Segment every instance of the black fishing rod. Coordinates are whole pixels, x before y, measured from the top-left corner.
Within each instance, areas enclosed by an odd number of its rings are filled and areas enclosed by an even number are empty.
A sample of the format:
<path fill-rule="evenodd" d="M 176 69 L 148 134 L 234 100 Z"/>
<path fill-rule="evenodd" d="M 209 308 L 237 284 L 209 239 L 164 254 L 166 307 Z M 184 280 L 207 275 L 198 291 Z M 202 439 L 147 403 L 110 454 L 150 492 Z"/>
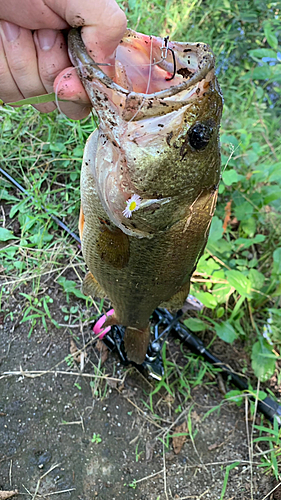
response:
<path fill-rule="evenodd" d="M 180 309 L 174 316 L 166 309 L 157 308 L 152 315 L 151 321 L 153 322 L 154 338 L 150 343 L 146 357 L 144 362 L 140 365 L 130 362 L 127 357 L 124 346 L 124 339 L 125 327 L 121 326 L 112 326 L 110 331 L 102 338 L 103 341 L 110 350 L 117 350 L 122 363 L 125 365 L 133 364 L 141 373 L 160 381 L 164 375 L 164 369 L 161 356 L 161 350 L 165 342 L 170 334 L 177 338 L 194 353 L 201 356 L 208 362 L 220 368 L 222 375 L 242 391 L 249 391 L 249 385 L 247 381 L 236 373 L 227 365 L 209 351 L 205 346 L 201 339 L 188 329 L 180 320 L 183 313 Z M 281 426 L 281 405 L 270 397 L 266 395 L 266 398 L 258 401 L 258 410 L 265 415 L 266 418 L 272 422 L 275 417 L 280 428 Z M 161 334 L 158 333 L 160 328 L 164 328 Z"/>
<path fill-rule="evenodd" d="M 39 207 L 46 212 L 57 224 L 59 226 L 63 229 L 70 235 L 81 245 L 81 241 L 79 237 L 67 227 L 67 225 L 62 222 L 59 218 L 54 215 L 46 208 L 42 205 Z M 3 169 L 0 166 L 0 173 L 4 176 L 16 187 L 24 194 L 33 201 L 34 201 L 34 197 L 28 193 L 28 191 L 22 186 L 11 176 Z"/>
<path fill-rule="evenodd" d="M 185 325 L 178 321 L 172 328 L 172 334 L 179 338 L 183 344 L 187 345 L 189 349 L 190 349 L 197 354 L 203 356 L 205 360 L 214 365 L 218 366 L 221 370 L 224 377 L 231 380 L 232 383 L 241 390 L 246 391 L 250 388 L 247 381 L 232 370 L 229 366 L 224 364 L 221 360 L 211 353 L 204 345 L 201 339 L 189 330 Z M 258 410 L 262 413 L 272 422 L 275 416 L 280 427 L 281 425 L 281 405 L 268 396 L 266 398 L 258 401 Z M 173 320 L 173 316 L 169 311 L 159 309 L 160 313 L 166 317 L 168 322 Z"/>
<path fill-rule="evenodd" d="M 249 386 L 246 380 L 233 371 L 230 367 L 226 365 L 206 348 L 201 339 L 192 332 L 180 321 L 183 311 L 179 310 L 174 316 L 166 309 L 157 308 L 152 315 L 152 320 L 154 324 L 154 339 L 150 342 L 145 361 L 140 365 L 130 362 L 127 357 L 123 340 L 126 327 L 114 325 L 102 340 L 110 350 L 117 350 L 121 361 L 125 365 L 133 364 L 140 372 L 160 381 L 164 374 L 164 369 L 161 354 L 161 350 L 165 342 L 170 334 L 178 338 L 181 342 L 198 355 L 200 355 L 208 362 L 220 368 L 223 376 L 228 379 L 241 390 L 245 391 L 249 390 Z M 272 421 L 276 418 L 278 424 L 281 428 L 281 405 L 270 397 L 266 396 L 262 401 L 258 401 L 258 410 L 265 415 L 266 418 Z M 48 211 L 43 205 L 41 208 L 63 229 L 75 239 L 81 245 L 81 239 L 65 225 L 62 221 Z M 17 181 L 0 167 L 0 172 L 15 186 L 24 194 L 34 201 L 34 199 Z M 189 296 L 189 309 L 197 309 L 198 303 L 194 297 Z M 161 333 L 158 331 L 162 329 Z"/>

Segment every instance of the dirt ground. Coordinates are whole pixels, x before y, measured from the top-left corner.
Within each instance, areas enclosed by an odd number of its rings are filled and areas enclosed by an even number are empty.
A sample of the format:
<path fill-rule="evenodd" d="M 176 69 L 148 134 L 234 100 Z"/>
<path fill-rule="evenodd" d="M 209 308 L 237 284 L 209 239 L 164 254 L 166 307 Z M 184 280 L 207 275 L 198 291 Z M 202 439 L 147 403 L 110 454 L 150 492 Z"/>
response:
<path fill-rule="evenodd" d="M 110 352 L 102 370 L 108 378 L 96 378 L 102 353 L 90 344 L 86 349 L 85 368 L 80 372 L 81 362 L 70 365 L 69 358 L 70 348 L 74 340 L 80 348 L 92 339 L 90 326 L 79 329 L 63 328 L 59 330 L 50 324 L 47 333 L 40 322 L 28 339 L 29 323 L 20 324 L 21 297 L 16 294 L 7 298 L 1 318 L 0 351 L 0 490 L 18 490 L 20 495 L 30 499 L 120 500 L 166 500 L 190 498 L 208 500 L 258 500 L 278 498 L 278 492 L 267 496 L 274 485 L 274 479 L 257 466 L 255 456 L 251 471 L 245 419 L 245 408 L 226 401 L 216 410 L 203 419 L 206 412 L 223 401 L 223 396 L 215 379 L 211 385 L 207 377 L 191 391 L 191 398 L 181 406 L 181 411 L 176 413 L 180 400 L 174 399 L 163 389 L 153 397 L 154 415 L 149 408 L 149 395 L 156 382 L 146 380 L 134 369 L 123 368 L 114 354 Z M 178 454 L 174 452 L 171 441 L 166 449 L 163 443 L 168 433 L 177 432 L 177 426 L 185 422 L 189 414 L 192 427 L 192 440 L 189 436 Z M 65 295 L 57 290 L 51 312 L 58 322 L 64 322 L 61 308 L 66 305 Z M 180 347 L 172 343 L 168 356 L 182 358 Z M 230 470 L 226 489 L 223 494 L 226 467 L 235 462 L 236 466 Z M 225 345 L 221 341 L 217 350 L 225 351 Z M 14 314 L 13 321 L 7 313 L 12 310 Z M 72 300 L 82 308 L 82 301 Z"/>

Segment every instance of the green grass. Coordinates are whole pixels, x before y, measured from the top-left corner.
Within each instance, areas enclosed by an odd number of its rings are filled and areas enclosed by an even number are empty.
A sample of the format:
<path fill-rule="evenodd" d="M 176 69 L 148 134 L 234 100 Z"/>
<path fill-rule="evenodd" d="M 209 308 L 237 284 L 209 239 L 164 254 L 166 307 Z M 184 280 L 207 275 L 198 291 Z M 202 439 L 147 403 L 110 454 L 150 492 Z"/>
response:
<path fill-rule="evenodd" d="M 281 315 L 279 311 L 281 287 L 280 199 L 281 195 L 280 94 L 281 69 L 277 57 L 280 34 L 280 14 L 275 3 L 253 2 L 229 4 L 228 0 L 211 2 L 192 2 L 158 1 L 147 4 L 140 0 L 119 3 L 126 11 L 129 26 L 150 34 L 170 35 L 172 39 L 209 42 L 217 57 L 217 71 L 225 99 L 221 135 L 223 171 L 218 203 L 206 252 L 200 261 L 193 279 L 192 291 L 207 308 L 197 320 L 197 326 L 191 319 L 188 326 L 196 331 L 209 328 L 225 341 L 232 343 L 238 336 L 252 345 L 253 369 L 264 380 L 273 374 L 276 359 L 272 354 L 272 342 L 278 351 L 281 342 L 280 331 Z M 80 203 L 79 176 L 83 147 L 88 136 L 97 124 L 92 116 L 84 122 L 71 121 L 56 112 L 42 116 L 29 106 L 20 109 L 2 108 L 1 125 L 1 162 L 4 168 L 25 187 L 29 196 L 20 196 L 4 178 L 1 183 L 1 201 L 10 204 L 10 223 L 0 231 L 1 249 L 1 260 L 7 274 L 5 286 L 9 282 L 15 287 L 26 280 L 31 281 L 35 299 L 44 277 L 52 275 L 63 288 L 69 300 L 69 293 L 83 297 L 72 282 L 61 275 L 68 261 L 74 269 L 83 269 L 83 261 L 71 237 L 65 235 L 42 209 L 47 209 L 53 214 L 62 218 L 72 229 L 76 231 Z M 34 300 L 27 299 L 24 321 L 31 306 L 34 310 L 33 323 L 41 317 L 44 323 L 44 312 L 36 310 Z M 227 207 L 229 211 L 228 225 L 223 227 Z M 20 224 L 17 233 L 14 224 Z"/>
<path fill-rule="evenodd" d="M 277 2 L 216 0 L 196 1 L 157 0 L 153 2 L 138 0 L 119 2 L 126 12 L 129 27 L 145 33 L 166 36 L 173 40 L 209 42 L 216 55 L 218 75 L 225 101 L 221 131 L 222 165 L 223 170 L 217 207 L 206 252 L 200 260 L 192 281 L 192 291 L 206 306 L 202 313 L 187 320 L 188 327 L 195 332 L 209 330 L 229 344 L 240 338 L 251 356 L 254 373 L 263 381 L 273 376 L 281 344 L 281 317 L 280 306 L 281 284 L 281 165 L 280 118 L 281 114 L 280 9 Z M 31 107 L 13 109 L 6 107 L 1 110 L 1 165 L 28 191 L 28 196 L 20 195 L 2 176 L 0 194 L 1 203 L 10 206 L 9 218 L 0 230 L 0 265 L 4 267 L 0 300 L 4 304 L 5 295 L 24 285 L 29 288 L 23 299 L 22 321 L 29 321 L 30 335 L 37 322 L 56 325 L 52 315 L 50 298 L 44 291 L 46 282 L 50 278 L 59 284 L 68 302 L 71 296 L 85 300 L 78 287 L 85 272 L 84 262 L 75 242 L 59 228 L 41 208 L 44 207 L 63 220 L 72 230 L 77 231 L 80 201 L 79 184 L 80 167 L 85 141 L 97 125 L 93 116 L 82 122 L 74 122 L 55 112 L 43 116 Z M 150 396 L 149 410 L 154 411 L 153 396 L 163 389 L 173 398 L 177 392 L 181 405 L 190 397 L 190 388 L 201 383 L 210 367 L 204 363 L 198 368 L 196 358 L 188 357 L 186 367 L 180 367 L 166 358 L 166 377 L 155 386 Z M 264 466 L 275 472 L 280 455 L 280 443 L 274 432 L 275 444 L 271 444 Z M 228 222 L 224 228 L 226 210 L 230 211 Z M 74 311 L 74 320 L 78 322 L 79 312 Z M 69 268 L 73 272 L 70 280 L 67 274 Z M 92 302 L 87 298 L 86 305 L 89 309 Z M 69 317 L 70 306 L 63 311 Z"/>

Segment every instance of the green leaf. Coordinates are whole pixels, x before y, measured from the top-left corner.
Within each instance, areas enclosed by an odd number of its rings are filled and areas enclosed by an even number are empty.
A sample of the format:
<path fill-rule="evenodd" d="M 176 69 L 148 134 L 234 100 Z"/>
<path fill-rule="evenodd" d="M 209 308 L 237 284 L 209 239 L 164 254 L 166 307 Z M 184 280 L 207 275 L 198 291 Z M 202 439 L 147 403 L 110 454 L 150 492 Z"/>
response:
<path fill-rule="evenodd" d="M 257 244 L 261 243 L 266 239 L 265 235 L 259 234 L 257 234 L 254 238 L 250 239 L 244 238 L 238 238 L 235 242 L 235 247 L 238 248 L 241 246 L 242 246 L 246 249 L 255 244 Z"/>
<path fill-rule="evenodd" d="M 229 284 L 225 283 L 219 284 L 221 283 L 218 283 L 214 285 L 212 289 L 212 294 L 215 298 L 218 304 L 221 304 L 225 303 L 226 299 L 230 293 L 231 291 L 231 287 Z"/>
<path fill-rule="evenodd" d="M 216 216 L 214 216 L 212 222 L 210 230 L 209 238 L 209 242 L 212 243 L 216 242 L 217 241 L 222 238 L 223 232 L 223 224 L 221 220 Z"/>
<path fill-rule="evenodd" d="M 276 434 L 275 430 L 269 428 L 264 426 L 254 425 L 254 428 L 262 432 L 264 432 L 268 434 L 271 434 L 276 437 L 277 440 L 279 436 L 278 436 L 279 434 L 278 429 Z M 262 394 L 266 395 L 262 398 L 259 391 L 258 395 L 259 399 L 266 399 L 264 398 L 268 395 L 265 393 Z M 263 436 L 263 439 L 266 439 L 267 436 Z"/>
<path fill-rule="evenodd" d="M 17 201 L 18 203 L 18 198 L 14 196 L 7 190 L 3 188 L 0 192 L 0 200 L 5 200 L 10 202 L 13 201 Z"/>
<path fill-rule="evenodd" d="M 6 258 L 12 259 L 14 259 L 13 258 L 18 250 L 19 250 L 17 246 L 11 246 L 13 245 L 9 246 L 8 246 L 1 249 L 1 254 L 3 254 L 8 257 Z"/>
<path fill-rule="evenodd" d="M 248 72 L 241 76 L 241 81 L 246 81 L 254 79 L 259 80 L 263 80 L 270 77 L 272 73 L 270 67 L 264 64 L 264 65 L 255 67 L 250 69 Z"/>
<path fill-rule="evenodd" d="M 32 105 L 36 105 L 38 104 L 52 102 L 56 101 L 56 94 L 54 93 L 48 93 L 50 94 L 45 94 L 28 98 L 13 102 L 5 103 L 6 104 L 10 106 L 15 106 Z M 66 101 L 63 99 L 57 98 L 57 100 L 62 101 Z"/>
<path fill-rule="evenodd" d="M 272 350 L 269 345 L 264 339 L 261 339 L 255 343 L 252 350 L 252 354 L 251 358 L 252 362 L 252 367 L 256 376 L 256 377 L 260 378 L 262 382 L 268 380 L 273 374 L 275 370 L 276 356 L 272 354 Z"/>
<path fill-rule="evenodd" d="M 256 290 L 261 290 L 265 280 L 265 278 L 264 274 L 261 273 L 255 269 L 250 269 L 248 277 L 251 283 L 251 288 L 255 289 Z"/>
<path fill-rule="evenodd" d="M 230 285 L 234 287 L 236 290 L 241 296 L 250 297 L 251 287 L 251 283 L 249 279 L 241 272 L 240 272 L 236 270 L 229 270 L 231 271 L 226 271 L 226 276 Z"/>
<path fill-rule="evenodd" d="M 207 326 L 206 325 L 202 320 L 195 318 L 189 318 L 186 320 L 184 320 L 184 323 L 191 331 L 196 332 L 202 331 L 206 330 Z"/>
<path fill-rule="evenodd" d="M 223 340 L 228 343 L 232 343 L 237 337 L 238 336 L 236 332 L 228 320 L 223 322 L 215 325 L 215 330 L 218 336 Z"/>
<path fill-rule="evenodd" d="M 216 255 L 219 254 L 224 256 L 224 258 L 229 258 L 232 248 L 232 247 L 231 243 L 222 238 L 216 242 L 208 242 L 208 247 L 207 245 L 208 251 L 209 249 L 211 253 Z"/>
<path fill-rule="evenodd" d="M 61 152 L 65 150 L 65 146 L 64 142 L 59 142 L 59 141 L 54 144 L 50 144 L 50 150 L 56 152 Z"/>
<path fill-rule="evenodd" d="M 237 170 L 231 169 L 230 170 L 224 171 L 222 175 L 223 182 L 228 186 L 230 186 L 234 183 L 238 182 L 238 175 L 236 171 Z"/>
<path fill-rule="evenodd" d="M 247 218 L 253 214 L 254 208 L 252 204 L 246 201 L 238 205 L 234 208 L 234 212 L 237 219 L 240 221 Z"/>
<path fill-rule="evenodd" d="M 260 49 L 249 50 L 249 55 L 252 57 L 259 58 L 268 57 L 274 59 L 278 58 L 277 57 L 277 54 L 275 50 L 264 48 L 260 48 Z"/>
<path fill-rule="evenodd" d="M 281 273 L 281 247 L 278 247 L 273 253 L 273 273 L 276 275 L 280 275 Z"/>
<path fill-rule="evenodd" d="M 18 237 L 14 236 L 14 234 L 12 232 L 5 228 L 1 227 L 0 230 L 0 241 L 8 241 L 14 239 L 18 239 Z"/>
<path fill-rule="evenodd" d="M 72 154 L 72 155 L 80 159 L 84 158 L 83 157 L 83 151 L 84 153 L 83 147 L 79 146 L 77 146 L 73 149 Z"/>
<path fill-rule="evenodd" d="M 265 64 L 263 64 L 263 65 L 255 67 L 251 75 L 252 79 L 255 80 L 255 79 L 260 80 L 266 80 L 272 77 L 272 71 L 271 67 Z"/>
<path fill-rule="evenodd" d="M 264 30 L 265 36 L 269 45 L 274 49 L 277 49 L 278 47 L 278 40 L 275 34 L 272 29 L 271 25 L 268 21 L 264 26 Z"/>
<path fill-rule="evenodd" d="M 215 297 L 211 296 L 213 295 L 207 292 L 197 292 L 196 294 L 196 298 L 202 302 L 204 306 L 211 309 L 215 309 L 217 305 L 217 301 L 216 301 Z"/>
<path fill-rule="evenodd" d="M 281 198 L 281 190 L 277 190 L 279 191 L 275 191 L 264 197 L 263 204 L 266 205 L 267 205 L 273 201 L 277 200 Z"/>
<path fill-rule="evenodd" d="M 254 236 L 256 229 L 256 222 L 254 218 L 252 217 L 250 217 L 246 219 L 241 221 L 240 227 L 244 232 L 245 233 L 251 238 Z"/>
<path fill-rule="evenodd" d="M 25 209 L 27 201 L 27 199 L 24 199 L 19 202 L 13 205 L 10 211 L 9 217 L 12 219 L 18 211 L 21 212 Z"/>
<path fill-rule="evenodd" d="M 79 176 L 78 172 L 72 172 L 71 171 L 70 176 L 71 181 L 75 181 L 78 177 Z M 69 211 L 68 213 L 70 213 Z"/>
<path fill-rule="evenodd" d="M 264 95 L 264 91 L 262 87 L 260 86 L 256 86 L 255 92 L 256 92 L 257 99 L 261 99 Z"/>
<path fill-rule="evenodd" d="M 77 287 L 77 285 L 75 281 L 71 280 L 67 280 L 67 279 L 63 277 L 59 277 L 57 281 L 63 288 L 64 290 L 67 294 L 72 293 L 77 297 L 80 298 L 87 299 L 87 298 Z"/>
<path fill-rule="evenodd" d="M 198 272 L 200 272 L 204 273 L 208 275 L 212 275 L 214 270 L 220 270 L 221 266 L 212 258 L 211 257 L 209 258 L 208 254 L 204 254 L 200 259 L 198 263 L 197 268 Z"/>
<path fill-rule="evenodd" d="M 223 316 L 225 311 L 224 309 L 225 308 L 221 306 L 221 307 L 218 308 L 216 312 L 216 315 L 218 319 L 222 317 Z"/>
<path fill-rule="evenodd" d="M 21 271 L 26 268 L 26 266 L 25 262 L 21 261 L 14 261 L 13 264 L 13 266 L 17 269 Z"/>
<path fill-rule="evenodd" d="M 241 406 L 244 401 L 244 399 L 243 395 L 240 390 L 232 390 L 225 394 L 225 398 L 235 402 L 238 405 L 236 406 Z"/>
<path fill-rule="evenodd" d="M 235 136 L 226 134 L 222 134 L 221 137 L 221 142 L 224 146 L 224 150 L 225 148 L 225 146 L 229 146 L 230 145 L 234 147 L 236 150 L 237 146 L 238 148 L 239 142 Z"/>
<path fill-rule="evenodd" d="M 239 20 L 240 18 L 242 22 L 247 23 L 253 23 L 257 22 L 257 15 L 255 12 L 251 12 L 247 11 L 248 12 L 240 12 L 239 15 Z"/>
<path fill-rule="evenodd" d="M 272 181 L 270 182 L 276 181 L 280 181 L 281 177 L 281 162 L 277 162 L 277 163 L 272 164 L 268 167 L 267 172 L 268 170 L 268 180 Z M 264 175 L 262 172 L 261 174 L 264 176 Z"/>

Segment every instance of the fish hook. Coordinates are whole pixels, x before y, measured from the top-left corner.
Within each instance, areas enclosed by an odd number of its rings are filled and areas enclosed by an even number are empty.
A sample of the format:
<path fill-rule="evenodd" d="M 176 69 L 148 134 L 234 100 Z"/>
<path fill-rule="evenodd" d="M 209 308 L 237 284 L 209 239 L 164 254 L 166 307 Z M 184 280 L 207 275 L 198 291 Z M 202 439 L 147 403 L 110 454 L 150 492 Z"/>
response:
<path fill-rule="evenodd" d="M 176 61 L 175 57 L 174 50 L 172 49 L 168 46 L 169 40 L 169 36 L 167 36 L 163 38 L 163 43 L 161 49 L 161 55 L 162 59 L 166 59 L 168 51 L 172 52 L 173 62 L 174 67 L 172 76 L 170 78 L 166 78 L 166 81 L 170 81 L 175 77 L 176 71 Z"/>

